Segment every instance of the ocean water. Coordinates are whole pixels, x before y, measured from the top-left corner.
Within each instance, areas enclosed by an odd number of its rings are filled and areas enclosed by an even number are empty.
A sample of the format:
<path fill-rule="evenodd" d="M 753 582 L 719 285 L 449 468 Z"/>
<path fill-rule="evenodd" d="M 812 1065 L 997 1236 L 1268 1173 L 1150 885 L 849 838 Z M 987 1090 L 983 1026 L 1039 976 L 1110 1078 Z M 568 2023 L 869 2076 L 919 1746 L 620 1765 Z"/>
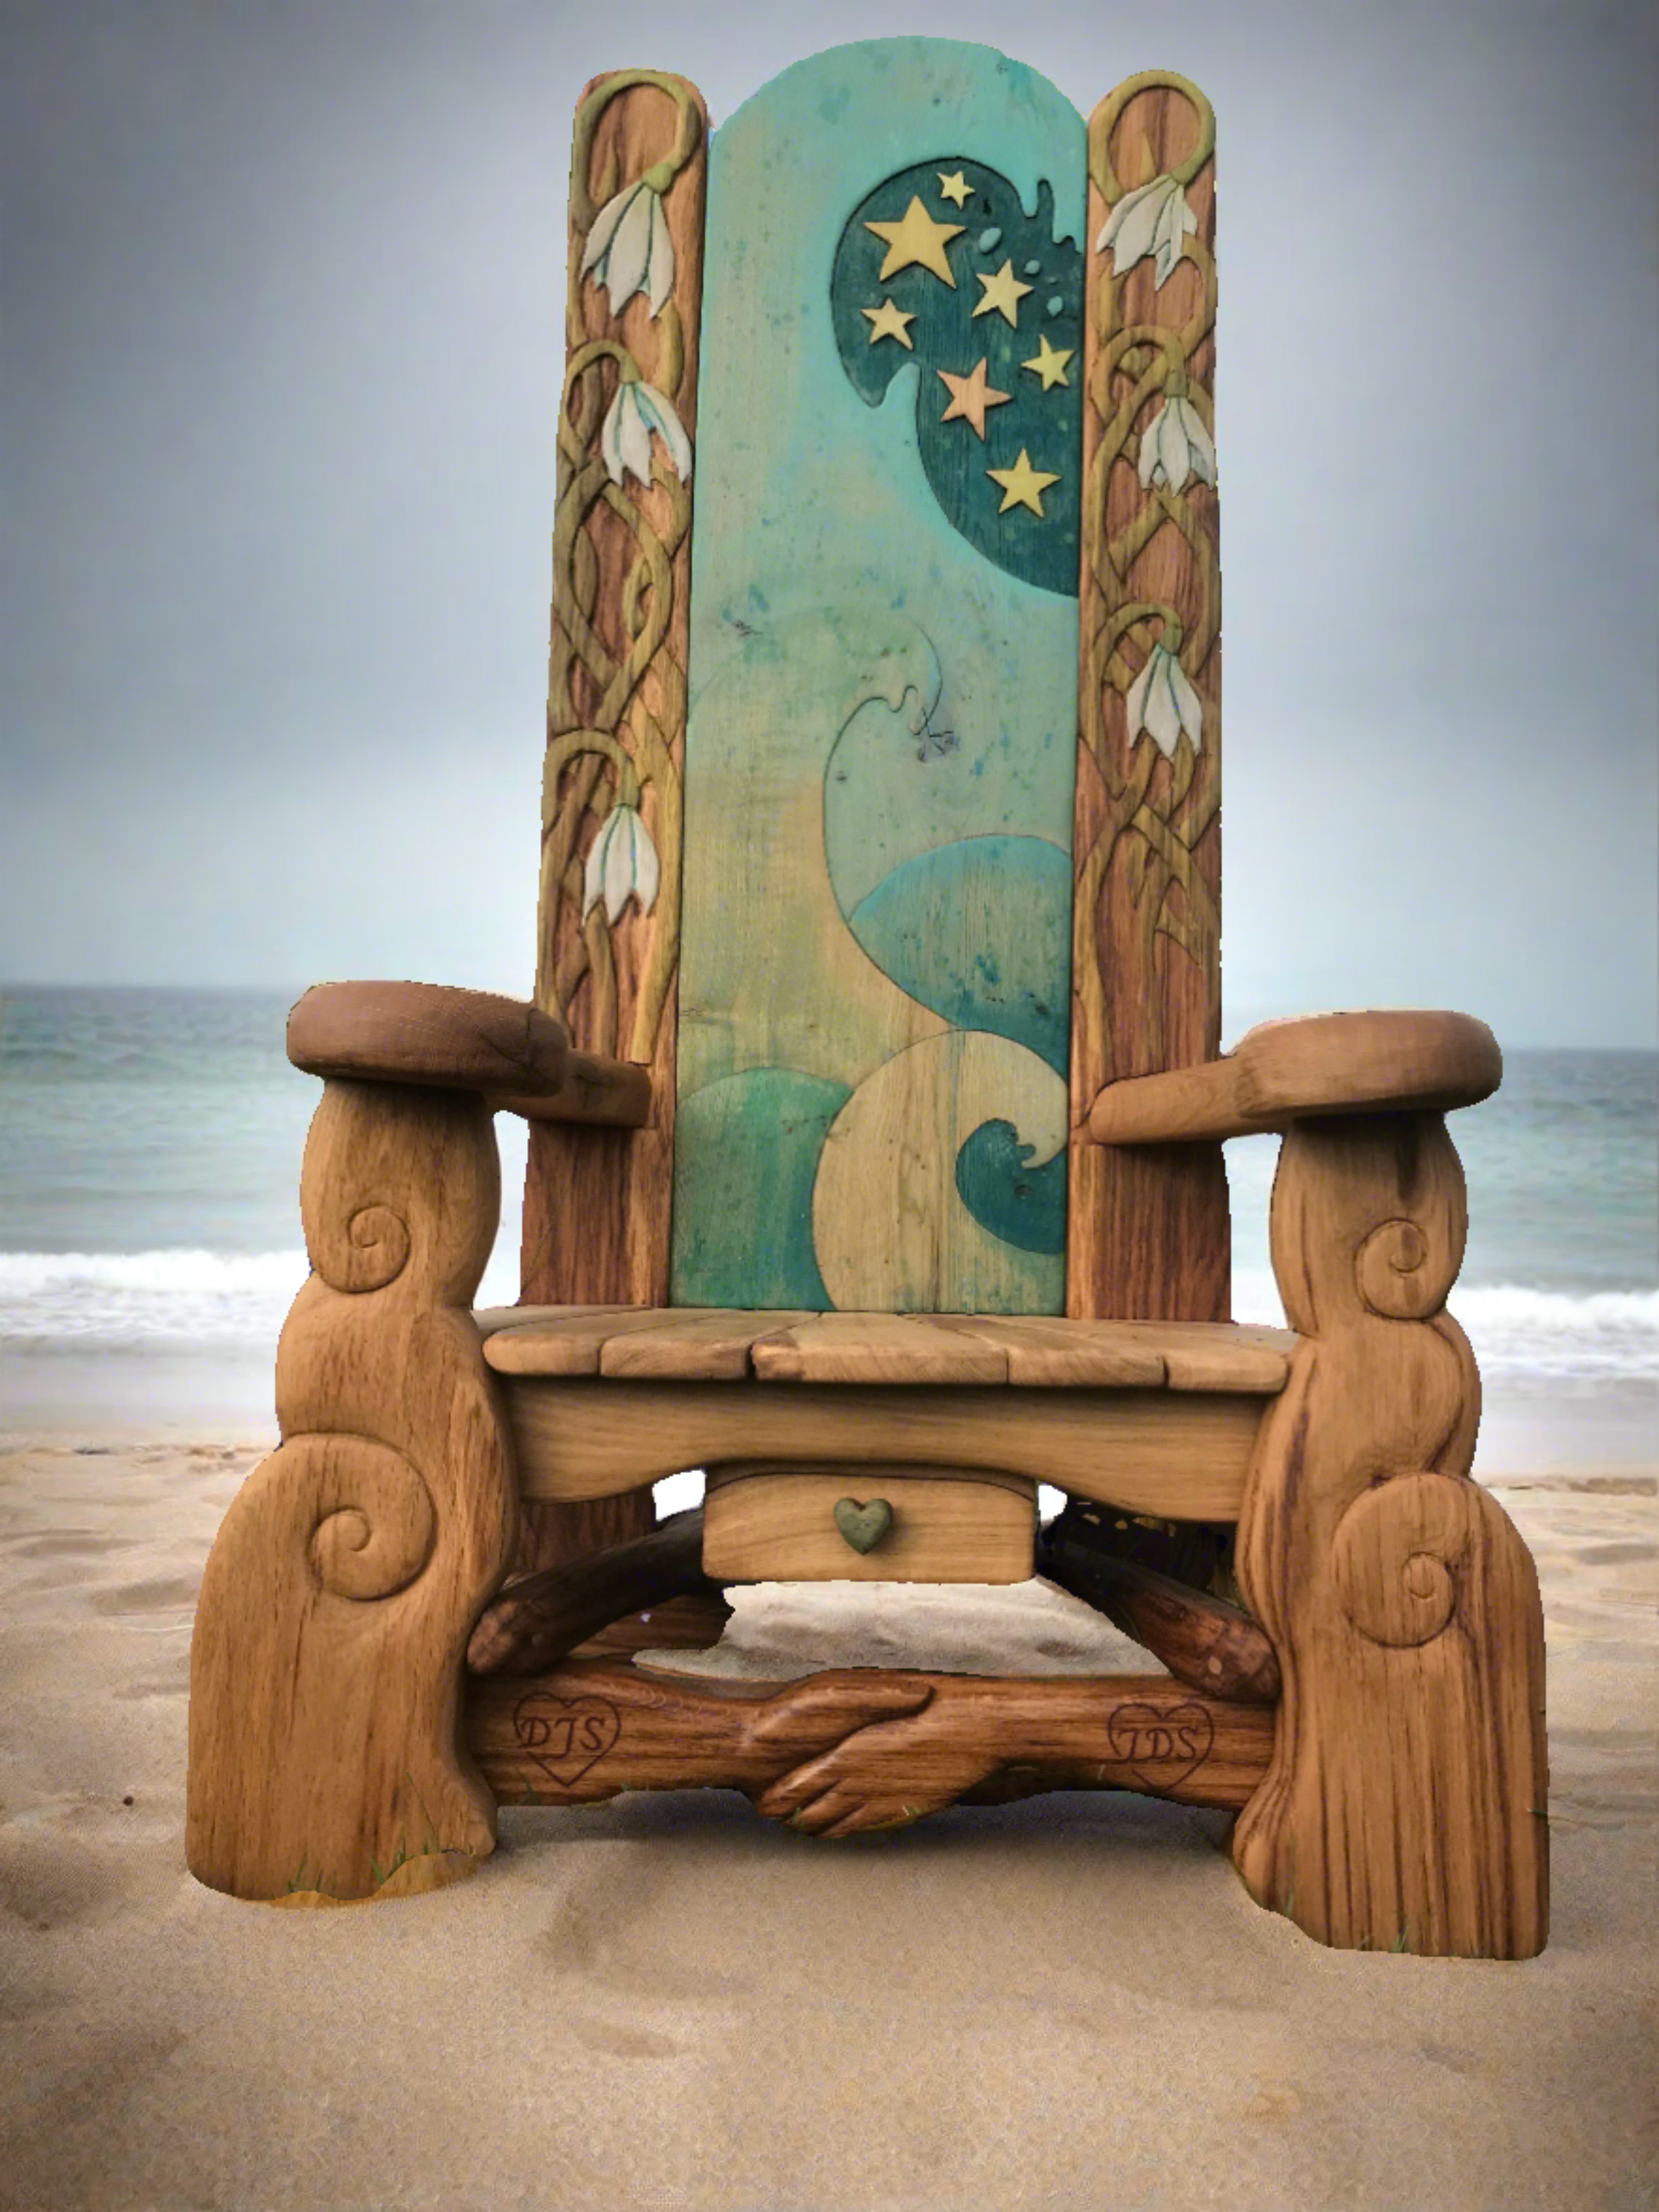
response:
<path fill-rule="evenodd" d="M 283 1318 L 307 1271 L 296 1202 L 301 1148 L 321 1085 L 291 1068 L 283 1049 L 287 995 L 252 992 L 20 989 L 0 991 L 0 1426 L 128 1425 L 139 1418 L 256 1435 L 270 1425 L 270 1360 Z M 1638 1052 L 1516 1052 L 1496 1097 L 1450 1120 L 1469 1185 L 1471 1229 L 1465 1266 L 1449 1304 L 1473 1341 L 1484 1377 L 1483 1462 L 1500 1441 L 1504 1464 L 1650 1464 L 1659 1457 L 1659 1054 Z M 1234 1217 L 1235 1317 L 1283 1322 L 1268 1261 L 1266 1223 L 1277 1139 L 1256 1137 L 1227 1146 Z M 517 1226 L 526 1146 L 522 1126 L 501 1116 L 504 1224 L 478 1302 L 510 1303 L 517 1295 Z"/>

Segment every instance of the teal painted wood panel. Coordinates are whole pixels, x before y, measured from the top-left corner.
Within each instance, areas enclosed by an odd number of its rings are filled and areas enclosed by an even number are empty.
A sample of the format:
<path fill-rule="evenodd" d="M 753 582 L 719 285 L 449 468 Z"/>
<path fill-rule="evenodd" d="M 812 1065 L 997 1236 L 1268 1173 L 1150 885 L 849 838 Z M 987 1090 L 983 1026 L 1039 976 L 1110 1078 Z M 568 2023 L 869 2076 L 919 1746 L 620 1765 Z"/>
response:
<path fill-rule="evenodd" d="M 837 48 L 787 70 L 714 131 L 710 155 L 692 571 L 672 1297 L 678 1304 L 1054 1313 L 1062 1311 L 1076 690 L 1085 137 L 1084 120 L 1048 82 L 981 46 L 906 38 Z"/>

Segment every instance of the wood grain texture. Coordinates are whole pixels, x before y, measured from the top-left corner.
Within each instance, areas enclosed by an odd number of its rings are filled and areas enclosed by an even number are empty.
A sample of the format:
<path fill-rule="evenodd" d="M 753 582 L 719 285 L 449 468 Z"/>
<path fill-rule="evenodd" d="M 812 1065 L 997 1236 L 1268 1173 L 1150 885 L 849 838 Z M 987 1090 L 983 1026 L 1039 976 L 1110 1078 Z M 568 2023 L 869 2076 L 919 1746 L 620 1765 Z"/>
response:
<path fill-rule="evenodd" d="M 1100 1611 L 1161 1662 L 1178 1680 L 1223 1699 L 1270 1705 L 1276 1704 L 1280 1692 L 1279 1669 L 1271 1643 L 1260 1627 L 1243 1611 L 1173 1577 L 1097 1548 L 1057 1540 L 1054 1529 L 1045 1529 L 1037 1550 L 1037 1571 Z"/>
<path fill-rule="evenodd" d="M 287 1054 L 293 1065 L 317 1076 L 459 1088 L 483 1092 L 509 1089 L 550 1099 L 563 1088 L 570 1055 L 564 1027 L 532 1006 L 487 993 L 408 981 L 364 981 L 322 984 L 307 992 L 291 1010 L 287 1026 Z"/>
<path fill-rule="evenodd" d="M 735 1380 L 751 1373 L 753 1357 L 774 1340 L 769 1335 L 757 1335 L 756 1316 L 663 1315 L 659 1328 L 640 1330 L 606 1343 L 600 1356 L 599 1372 L 607 1377 L 674 1380 Z M 778 1334 L 811 1316 L 793 1311 L 767 1316 L 761 1326 L 774 1325 Z"/>
<path fill-rule="evenodd" d="M 574 1503 L 545 1498 L 521 1501 L 512 1580 L 541 1573 L 646 1534 L 654 1525 L 654 1504 L 647 1491 L 634 1491 L 604 1499 Z M 627 1313 L 630 1309 L 524 1304 L 515 1307 L 476 1310 L 474 1319 L 484 1340 L 499 1334 L 566 1319 L 575 1321 L 589 1332 L 586 1349 L 574 1345 L 562 1356 L 565 1371 L 595 1373 L 601 1338 L 593 1338 L 591 1328 L 596 1313 Z M 514 1372 L 509 1354 L 501 1371 Z"/>
<path fill-rule="evenodd" d="M 735 1379 L 749 1372 L 764 1382 L 833 1382 L 861 1387 L 881 1383 L 1145 1388 L 1270 1394 L 1284 1387 L 1295 1333 L 1257 1325 L 1091 1322 L 1049 1318 L 736 1312 L 700 1309 L 635 1310 L 600 1307 L 498 1310 L 485 1316 L 486 1360 L 501 1374 L 553 1376 L 596 1374 L 682 1381 Z"/>
<path fill-rule="evenodd" d="M 1111 1323 L 1101 1327 L 1063 1318 L 953 1316 L 935 1322 L 953 1334 L 966 1334 L 1000 1354 L 1006 1364 L 1006 1380 L 1012 1385 L 1060 1389 L 1075 1387 L 1162 1387 L 1167 1378 L 1164 1358 L 1151 1344 L 1123 1338 Z"/>
<path fill-rule="evenodd" d="M 1232 1053 L 1208 1065 L 1134 1079 L 1112 1085 L 1097 1098 L 1090 1113 L 1090 1132 L 1098 1144 L 1127 1146 L 1225 1139 L 1285 1128 L 1310 1115 L 1386 1111 L 1444 1112 L 1478 1103 L 1497 1089 L 1502 1076 L 1502 1056 L 1491 1029 L 1465 1014 L 1407 1010 L 1337 1013 L 1262 1024 L 1247 1033 Z"/>
<path fill-rule="evenodd" d="M 467 1648 L 467 1665 L 474 1674 L 528 1674 L 550 1666 L 596 1633 L 636 1613 L 689 1595 L 719 1601 L 721 1586 L 705 1573 L 702 1565 L 703 1511 L 701 1508 L 672 1516 L 646 1534 L 572 1564 L 510 1580 L 475 1626 Z"/>
<path fill-rule="evenodd" d="M 665 1599 L 611 1623 L 587 1637 L 568 1655 L 572 1658 L 632 1656 L 640 1651 L 663 1649 L 704 1650 L 718 1644 L 732 1613 L 732 1607 L 718 1595 L 689 1594 Z"/>
<path fill-rule="evenodd" d="M 568 1055 L 563 1081 L 556 1092 L 548 1096 L 502 1093 L 491 1096 L 491 1109 L 512 1112 L 528 1121 L 601 1125 L 629 1129 L 644 1127 L 650 1121 L 653 1103 L 650 1070 L 588 1053 L 571 1051 Z"/>
<path fill-rule="evenodd" d="M 492 1333 L 485 1356 L 495 1370 L 503 1374 L 562 1376 L 599 1374 L 601 1356 L 609 1345 L 620 1346 L 629 1335 L 636 1331 L 659 1331 L 668 1316 L 664 1309 L 603 1307 L 589 1310 L 573 1308 Z M 696 1320 L 731 1325 L 744 1316 L 698 1313 Z"/>
<path fill-rule="evenodd" d="M 966 1480 L 878 1464 L 852 1468 L 750 1474 L 708 1482 L 704 1507 L 703 1565 L 709 1576 L 726 1580 L 809 1582 L 842 1581 L 1011 1583 L 1029 1580 L 1033 1571 L 1036 1503 L 1035 1483 L 969 1470 Z M 891 1507 L 891 1524 L 869 1551 L 861 1554 L 845 1540 L 834 1519 L 836 1503 L 848 1498 L 862 1507 L 878 1497 Z"/>
<path fill-rule="evenodd" d="M 781 1329 L 808 1316 L 786 1312 L 770 1316 L 703 1310 L 645 1310 L 600 1311 L 587 1318 L 577 1313 L 504 1331 L 495 1337 L 491 1364 L 501 1373 L 551 1376 L 591 1374 L 684 1381 L 734 1379 L 750 1373 L 750 1351 L 771 1326 Z"/>
<path fill-rule="evenodd" d="M 1065 1054 L 1074 709 L 1084 125 L 1062 94 L 980 46 L 921 39 L 842 46 L 800 63 L 748 100 L 712 143 L 688 763 L 672 1302 L 913 1313 L 948 1310 L 1060 1312 L 1064 1303 Z M 988 360 L 1000 407 L 953 410 L 952 395 Z M 1024 458 L 1048 489 L 1029 506 L 997 483 Z M 960 166 L 971 215 L 946 195 L 946 174 Z M 1045 337 L 1063 375 L 1032 368 Z M 892 466 L 894 436 L 921 466 Z"/>
<path fill-rule="evenodd" d="M 598 1499 L 574 1502 L 546 1498 L 520 1498 L 517 1540 L 513 1557 L 511 1580 L 579 1562 L 648 1533 L 655 1525 L 654 1502 L 649 1490 L 635 1490 Z"/>
<path fill-rule="evenodd" d="M 525 1498 L 596 1498 L 636 1488 L 682 1469 L 742 1461 L 912 1463 L 916 1468 L 976 1467 L 1026 1477 L 1127 1509 L 1176 1520 L 1236 1521 L 1265 1401 L 1260 1394 L 1185 1394 L 1133 1389 L 1012 1392 L 1004 1386 L 951 1388 L 706 1382 L 684 1383 L 501 1376 Z"/>
<path fill-rule="evenodd" d="M 1103 1153 L 1089 1139 L 1088 1111 L 1106 1083 L 1214 1059 L 1220 1037 L 1220 599 L 1213 407 L 1215 288 L 1214 115 L 1201 91 L 1170 72 L 1148 71 L 1124 82 L 1090 118 L 1078 778 L 1075 820 L 1067 1313 L 1076 1316 L 1224 1321 L 1231 1310 L 1225 1172 L 1218 1148 L 1131 1158 Z"/>
<path fill-rule="evenodd" d="M 1469 1477 L 1480 1410 L 1479 1377 L 1466 1339 L 1443 1308 L 1462 1256 L 1467 1220 L 1462 1170 L 1439 1117 L 1407 1115 L 1298 1124 L 1286 1137 L 1273 1200 L 1272 1255 L 1287 1316 L 1304 1335 L 1286 1392 L 1268 1409 L 1239 1522 L 1236 1573 L 1248 1603 L 1275 1645 L 1285 1683 L 1273 1765 L 1235 1832 L 1234 1858 L 1254 1896 L 1330 1945 L 1461 1956 L 1527 1958 L 1543 1948 L 1548 1923 L 1542 1619 L 1535 1574 L 1527 1548 L 1495 1500 Z"/>
<path fill-rule="evenodd" d="M 1165 1387 L 1174 1392 L 1256 1390 L 1268 1395 L 1283 1389 L 1288 1371 L 1288 1357 L 1295 1344 L 1294 1333 L 1260 1324 L 1125 1322 L 1109 1324 L 1113 1335 L 1156 1349 L 1164 1366 Z"/>
<path fill-rule="evenodd" d="M 495 1844 L 495 1801 L 459 1742 L 459 1688 L 468 1632 L 507 1566 L 517 1498 L 510 1443 L 468 1310 L 500 1218 L 499 1170 L 488 1111 L 477 1098 L 386 1085 L 326 1083 L 306 1149 L 301 1206 L 313 1273 L 297 1297 L 281 1340 L 275 1389 L 283 1444 L 247 1478 L 228 1514 L 204 1570 L 191 1650 L 186 1852 L 191 1871 L 208 1886 L 249 1899 L 312 1889 L 348 1898 L 368 1894 L 407 1859 L 449 1852 L 486 1854 Z"/>
<path fill-rule="evenodd" d="M 766 1814 L 825 1837 L 902 1826 L 956 1802 L 996 1802 L 1052 1789 L 1126 1789 L 1198 1805 L 1236 1808 L 1247 1802 L 1267 1765 L 1273 1718 L 1264 1708 L 1213 1701 L 1164 1676 L 1015 1679 L 876 1669 L 830 1670 L 782 1686 L 701 1681 L 600 1661 L 572 1661 L 537 1678 L 476 1677 L 468 1686 L 466 1742 L 502 1802 L 569 1804 L 598 1802 L 625 1789 L 738 1787 Z"/>
<path fill-rule="evenodd" d="M 566 1318 L 586 1321 L 601 1313 L 618 1313 L 634 1310 L 622 1304 L 605 1306 L 518 1304 L 514 1305 L 474 1310 L 473 1319 L 483 1340 L 506 1330 L 529 1328 Z"/>
<path fill-rule="evenodd" d="M 842 1462 L 801 1463 L 788 1469 L 794 1474 L 815 1474 L 836 1480 L 844 1488 L 851 1473 L 861 1482 L 879 1486 L 884 1480 L 900 1481 L 917 1476 L 918 1470 L 908 1463 L 866 1461 L 859 1462 L 854 1471 Z M 709 1492 L 735 1483 L 777 1474 L 780 1470 L 770 1462 L 726 1461 L 708 1470 L 707 1482 Z M 984 1484 L 1000 1487 L 1023 1498 L 1030 1497 L 1031 1486 L 1027 1479 L 997 1469 L 963 1467 L 948 1469 L 951 1482 Z M 946 1469 L 931 1469 L 930 1475 L 945 1474 Z"/>
<path fill-rule="evenodd" d="M 706 116 L 700 94 L 682 77 L 628 70 L 593 79 L 577 104 L 570 186 L 566 368 L 561 414 L 538 943 L 537 1004 L 564 1020 L 578 1048 L 649 1070 L 651 1119 L 635 1132 L 576 1130 L 536 1118 L 531 1123 L 522 1260 L 523 1295 L 530 1301 L 665 1303 L 674 1140 L 675 1033 L 691 509 L 706 168 Z M 605 228 L 621 195 L 634 195 L 628 229 Z M 628 465 L 643 434 L 650 483 Z M 687 441 L 682 448 L 659 426 L 672 417 Z"/>
<path fill-rule="evenodd" d="M 757 1343 L 753 1357 L 754 1374 L 762 1381 L 851 1383 L 979 1384 L 1006 1381 L 1006 1354 L 969 1334 L 934 1327 L 915 1316 L 836 1312 L 818 1317 Z"/>

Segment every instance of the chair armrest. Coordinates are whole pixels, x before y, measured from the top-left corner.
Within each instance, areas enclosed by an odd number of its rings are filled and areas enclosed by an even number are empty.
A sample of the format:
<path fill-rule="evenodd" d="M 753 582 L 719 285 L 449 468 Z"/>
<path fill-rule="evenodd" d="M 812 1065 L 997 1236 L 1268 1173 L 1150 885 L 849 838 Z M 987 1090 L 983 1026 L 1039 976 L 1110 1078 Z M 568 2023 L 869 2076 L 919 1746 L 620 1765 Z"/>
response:
<path fill-rule="evenodd" d="M 1413 1010 L 1345 1012 L 1263 1024 L 1248 1032 L 1233 1052 L 1214 1062 L 1116 1082 L 1102 1090 L 1089 1114 L 1089 1133 L 1102 1145 L 1129 1145 L 1230 1138 L 1283 1129 L 1302 1117 L 1389 1112 L 1443 1112 L 1479 1102 L 1498 1088 L 1502 1056 L 1491 1029 L 1465 1014 Z"/>
<path fill-rule="evenodd" d="M 531 1005 L 485 993 L 404 981 L 323 984 L 307 992 L 291 1010 L 287 1031 L 288 1056 L 295 1066 L 319 1077 L 475 1091 L 492 1107 L 534 1118 L 640 1126 L 649 1115 L 649 1072 L 573 1050 L 562 1024 Z"/>
<path fill-rule="evenodd" d="M 652 1102 L 651 1073 L 647 1067 L 572 1049 L 568 1054 L 564 1082 L 558 1091 L 550 1096 L 492 1093 L 489 1103 L 495 1110 L 513 1112 L 529 1121 L 595 1124 L 633 1128 L 645 1127 L 650 1118 Z"/>

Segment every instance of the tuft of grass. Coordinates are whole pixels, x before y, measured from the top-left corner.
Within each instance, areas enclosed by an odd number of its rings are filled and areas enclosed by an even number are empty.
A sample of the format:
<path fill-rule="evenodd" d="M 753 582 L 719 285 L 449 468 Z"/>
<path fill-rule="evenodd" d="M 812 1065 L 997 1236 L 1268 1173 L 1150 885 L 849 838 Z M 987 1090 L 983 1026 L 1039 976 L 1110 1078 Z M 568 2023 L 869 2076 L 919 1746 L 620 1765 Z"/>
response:
<path fill-rule="evenodd" d="M 439 1840 L 429 1809 L 414 1782 L 411 1771 L 405 1768 L 405 1778 L 428 1825 L 416 1850 L 412 1853 L 401 1830 L 398 1854 L 384 1869 L 372 1858 L 369 1863 L 374 1885 L 377 1889 L 412 1857 L 441 1855 L 445 1848 Z M 327 1890 L 320 1870 L 307 1881 L 306 1872 L 309 1852 L 303 1853 L 295 1875 L 285 1884 L 288 1895 L 308 1890 L 324 1895 L 333 1894 Z M 535 1802 L 527 1796 L 526 1802 Z"/>
<path fill-rule="evenodd" d="M 443 1848 L 438 1840 L 429 1808 L 422 1796 L 410 1771 L 405 1767 L 405 1779 L 428 1824 L 417 1850 L 411 1853 L 401 1830 L 398 1854 L 383 1871 L 374 1859 L 370 1862 L 371 1875 L 376 1889 L 380 1887 L 412 1857 L 439 1855 Z"/>
<path fill-rule="evenodd" d="M 290 1895 L 303 1892 L 327 1896 L 334 1893 L 327 1889 L 325 1878 L 319 1869 L 307 1878 L 306 1872 L 308 1854 L 302 1854 L 301 1860 L 294 1877 L 286 1883 L 286 1893 Z"/>

